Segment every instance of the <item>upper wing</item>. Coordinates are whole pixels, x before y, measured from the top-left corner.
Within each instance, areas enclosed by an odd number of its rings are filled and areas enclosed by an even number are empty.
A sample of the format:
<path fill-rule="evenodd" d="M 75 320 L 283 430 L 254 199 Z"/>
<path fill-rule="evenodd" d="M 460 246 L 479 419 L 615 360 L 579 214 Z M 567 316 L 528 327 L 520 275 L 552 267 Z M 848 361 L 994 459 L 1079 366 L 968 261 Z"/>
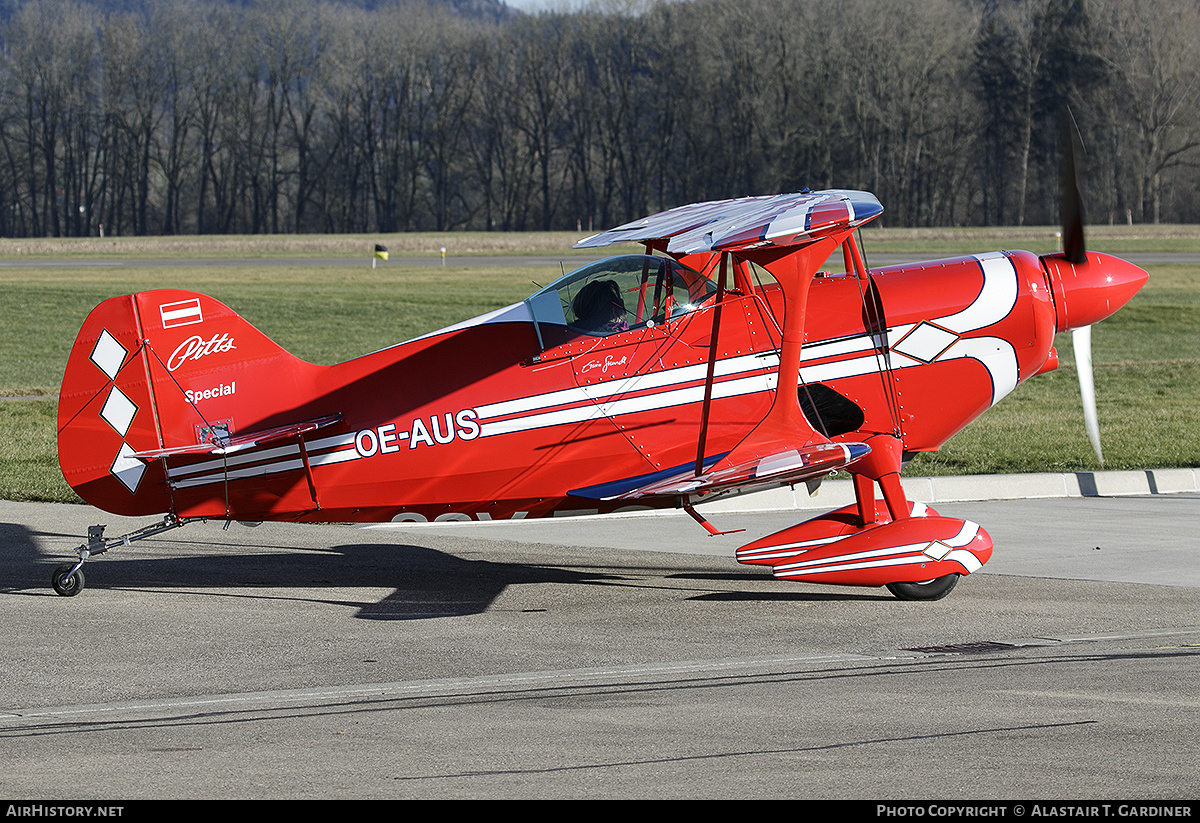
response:
<path fill-rule="evenodd" d="M 589 248 L 621 243 L 638 243 L 667 240 L 666 252 L 672 254 L 688 254 L 749 249 L 770 246 L 802 245 L 832 233 L 854 228 L 874 218 L 884 209 L 871 193 L 843 190 L 833 190 L 711 201 L 678 207 L 594 235 L 575 244 L 575 248 Z"/>
<path fill-rule="evenodd" d="M 672 495 L 698 499 L 711 494 L 732 493 L 818 479 L 853 462 L 871 450 L 864 443 L 831 443 L 808 423 L 797 401 L 800 349 L 803 338 L 808 281 L 841 238 L 883 211 L 877 199 L 867 192 L 837 191 L 798 193 L 691 204 L 656 214 L 580 241 L 576 248 L 598 247 L 616 243 L 647 243 L 676 256 L 738 252 L 761 258 L 784 290 L 785 303 L 779 378 L 771 409 L 729 453 L 706 458 L 699 453 L 700 471 L 695 463 L 640 476 L 624 478 L 570 491 L 576 496 L 612 500 Z"/>

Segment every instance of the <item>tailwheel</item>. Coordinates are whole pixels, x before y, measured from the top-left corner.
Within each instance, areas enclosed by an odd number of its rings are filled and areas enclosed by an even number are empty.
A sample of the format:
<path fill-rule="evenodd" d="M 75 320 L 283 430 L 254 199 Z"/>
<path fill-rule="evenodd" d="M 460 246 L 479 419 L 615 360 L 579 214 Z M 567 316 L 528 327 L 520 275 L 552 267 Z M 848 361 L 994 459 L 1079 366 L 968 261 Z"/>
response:
<path fill-rule="evenodd" d="M 72 597 L 82 591 L 85 586 L 85 579 L 82 569 L 77 566 L 80 564 L 64 564 L 56 568 L 53 572 L 51 582 L 56 593 L 65 597 Z"/>
<path fill-rule="evenodd" d="M 105 540 L 104 535 L 105 525 L 88 526 L 88 537 L 86 543 L 76 548 L 80 561 L 75 564 L 66 564 L 56 567 L 51 578 L 52 586 L 57 594 L 67 597 L 72 597 L 84 590 L 85 582 L 82 566 L 89 557 L 105 553 L 110 549 L 119 545 L 128 546 L 134 541 L 162 533 L 179 527 L 190 521 L 181 520 L 173 514 L 167 514 L 161 523 L 147 526 L 118 538 Z"/>
<path fill-rule="evenodd" d="M 887 588 L 897 599 L 907 601 L 934 601 L 942 598 L 949 594 L 958 581 L 960 574 L 949 574 L 944 576 L 927 581 L 919 582 L 900 582 L 887 584 Z"/>

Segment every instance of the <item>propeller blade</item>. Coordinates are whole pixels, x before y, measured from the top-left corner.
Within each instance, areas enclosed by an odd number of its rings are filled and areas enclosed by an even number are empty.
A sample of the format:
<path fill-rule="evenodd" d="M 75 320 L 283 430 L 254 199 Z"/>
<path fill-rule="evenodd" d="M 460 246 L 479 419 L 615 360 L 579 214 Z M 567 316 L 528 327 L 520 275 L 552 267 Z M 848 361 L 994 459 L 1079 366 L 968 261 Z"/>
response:
<path fill-rule="evenodd" d="M 1061 215 L 1063 250 L 1065 258 L 1071 263 L 1078 264 L 1086 262 L 1086 251 L 1084 239 L 1084 215 L 1082 199 L 1079 188 L 1075 161 L 1077 137 L 1073 119 L 1069 109 L 1065 109 L 1062 119 L 1062 143 L 1063 157 L 1061 171 Z"/>
<path fill-rule="evenodd" d="M 1099 462 L 1103 467 L 1103 458 L 1101 448 L 1094 385 L 1094 378 L 1091 347 L 1091 325 L 1076 328 L 1072 330 L 1072 339 L 1075 359 L 1079 378 L 1081 396 L 1087 433 Z"/>

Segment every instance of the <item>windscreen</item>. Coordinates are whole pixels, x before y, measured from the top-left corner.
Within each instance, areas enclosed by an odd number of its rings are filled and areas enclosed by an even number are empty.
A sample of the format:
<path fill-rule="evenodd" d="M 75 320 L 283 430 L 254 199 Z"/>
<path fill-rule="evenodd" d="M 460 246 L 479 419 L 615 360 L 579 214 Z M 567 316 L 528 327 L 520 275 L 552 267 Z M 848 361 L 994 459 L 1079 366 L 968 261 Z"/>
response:
<path fill-rule="evenodd" d="M 538 326 L 544 349 L 552 340 L 580 335 L 604 336 L 667 323 L 699 308 L 716 292 L 716 285 L 700 273 L 671 259 L 646 255 L 627 255 L 600 260 L 569 273 L 532 296 L 527 300 Z"/>

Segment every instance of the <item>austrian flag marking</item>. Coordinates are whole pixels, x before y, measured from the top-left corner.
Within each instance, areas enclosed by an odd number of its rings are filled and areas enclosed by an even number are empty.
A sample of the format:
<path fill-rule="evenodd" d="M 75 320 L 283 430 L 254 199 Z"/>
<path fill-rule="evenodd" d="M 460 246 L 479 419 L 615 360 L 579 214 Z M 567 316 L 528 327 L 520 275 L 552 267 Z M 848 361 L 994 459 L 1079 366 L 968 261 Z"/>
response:
<path fill-rule="evenodd" d="M 164 329 L 200 323 L 203 319 L 199 298 L 194 298 L 186 300 L 159 305 L 160 315 Z"/>

